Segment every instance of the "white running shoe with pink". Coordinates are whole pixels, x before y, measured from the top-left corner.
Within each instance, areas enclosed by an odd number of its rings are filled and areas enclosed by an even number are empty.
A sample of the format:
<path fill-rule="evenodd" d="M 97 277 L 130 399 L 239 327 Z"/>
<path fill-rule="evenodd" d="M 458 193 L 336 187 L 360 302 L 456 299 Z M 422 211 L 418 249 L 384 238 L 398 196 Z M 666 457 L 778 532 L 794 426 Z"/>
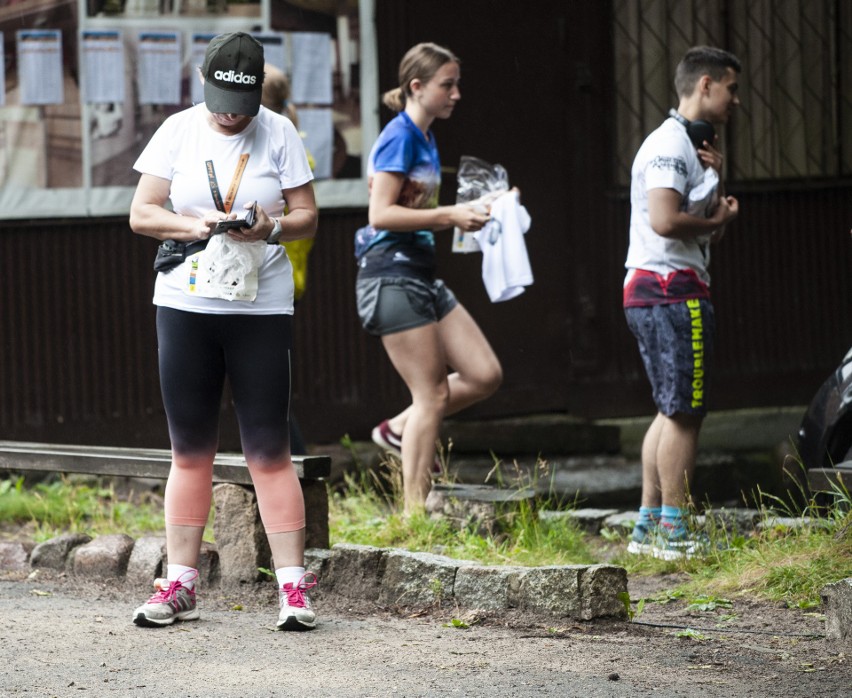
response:
<path fill-rule="evenodd" d="M 170 625 L 176 621 L 198 620 L 200 616 L 197 606 L 195 589 L 185 585 L 196 580 L 198 576 L 198 572 L 192 569 L 192 574 L 185 579 L 172 581 L 165 579 L 156 579 L 154 585 L 156 592 L 147 602 L 134 611 L 133 621 L 136 625 L 146 627 L 160 627 Z"/>
<path fill-rule="evenodd" d="M 277 626 L 278 630 L 293 630 L 297 631 L 314 629 L 316 625 L 316 614 L 312 609 L 310 600 L 307 591 L 317 585 L 317 576 L 312 572 L 308 571 L 294 584 L 285 582 L 279 591 L 279 615 Z"/>

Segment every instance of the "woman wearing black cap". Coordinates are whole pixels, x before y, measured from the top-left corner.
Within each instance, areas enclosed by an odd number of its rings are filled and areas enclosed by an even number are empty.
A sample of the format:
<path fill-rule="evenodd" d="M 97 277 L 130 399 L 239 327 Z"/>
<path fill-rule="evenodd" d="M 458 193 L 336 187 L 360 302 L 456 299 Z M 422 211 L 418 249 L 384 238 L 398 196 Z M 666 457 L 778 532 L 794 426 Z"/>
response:
<path fill-rule="evenodd" d="M 209 44 L 201 70 L 206 101 L 172 116 L 158 129 L 133 167 L 142 174 L 129 212 L 132 231 L 165 241 L 158 256 L 155 290 L 160 376 L 172 447 L 172 466 L 164 495 L 168 563 L 166 579 L 155 580 L 156 594 L 134 612 L 133 622 L 142 626 L 160 626 L 199 617 L 195 596 L 198 556 L 212 500 L 212 467 L 218 444 L 218 415 L 226 375 L 231 387 L 245 458 L 255 486 L 260 512 L 272 551 L 280 595 L 279 629 L 313 629 L 316 619 L 305 591 L 316 584 L 315 575 L 303 569 L 305 510 L 300 484 L 290 457 L 288 431 L 293 273 L 284 249 L 278 242 L 313 237 L 318 223 L 311 172 L 299 134 L 288 119 L 260 106 L 264 61 L 262 45 L 246 33 L 237 32 L 217 36 Z M 244 216 L 254 201 L 254 221 L 219 233 L 218 221 Z"/>

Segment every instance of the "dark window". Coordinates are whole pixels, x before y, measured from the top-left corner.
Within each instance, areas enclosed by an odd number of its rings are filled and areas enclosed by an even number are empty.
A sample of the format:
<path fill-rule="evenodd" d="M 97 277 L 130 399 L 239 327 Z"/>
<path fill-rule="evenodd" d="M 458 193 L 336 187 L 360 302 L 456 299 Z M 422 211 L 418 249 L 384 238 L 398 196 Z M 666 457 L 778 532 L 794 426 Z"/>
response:
<path fill-rule="evenodd" d="M 705 43 L 732 51 L 744 65 L 739 80 L 741 105 L 731 123 L 722 131 L 728 178 L 740 181 L 755 181 L 852 176 L 852 4 L 841 0 L 613 0 L 616 98 L 616 141 L 614 177 L 617 184 L 629 185 L 631 162 L 644 137 L 664 119 L 669 108 L 678 104 L 672 81 L 676 64 L 688 47 Z"/>

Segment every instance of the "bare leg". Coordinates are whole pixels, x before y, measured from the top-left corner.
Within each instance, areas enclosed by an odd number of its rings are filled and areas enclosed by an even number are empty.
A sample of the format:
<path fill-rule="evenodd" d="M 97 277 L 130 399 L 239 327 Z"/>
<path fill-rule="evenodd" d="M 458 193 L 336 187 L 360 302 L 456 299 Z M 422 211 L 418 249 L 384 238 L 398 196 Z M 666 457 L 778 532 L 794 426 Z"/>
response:
<path fill-rule="evenodd" d="M 660 432 L 656 457 L 657 467 L 663 505 L 684 508 L 688 502 L 688 488 L 694 472 L 699 433 L 702 422 L 702 418 L 680 414 L 676 414 L 671 417 L 665 417 Z"/>
<path fill-rule="evenodd" d="M 642 489 L 641 506 L 652 508 L 661 506 L 661 489 L 657 463 L 657 455 L 662 428 L 666 418 L 662 413 L 658 413 L 648 429 L 643 440 L 641 453 L 642 469 Z"/>
<path fill-rule="evenodd" d="M 302 490 L 292 461 L 286 450 L 267 455 L 259 453 L 257 449 L 244 448 L 246 460 L 255 490 L 259 513 L 265 529 L 276 569 L 283 567 L 302 567 L 305 537 L 305 505 Z M 286 434 L 286 426 L 278 426 L 279 434 Z"/>
<path fill-rule="evenodd" d="M 164 506 L 166 518 L 167 557 L 169 563 L 197 568 L 203 534 L 209 515 L 212 496 L 212 474 L 215 449 L 215 443 L 209 451 L 190 455 L 182 453 L 173 452 L 173 462 L 166 485 Z"/>
<path fill-rule="evenodd" d="M 439 427 L 447 406 L 449 390 L 446 373 L 446 358 L 441 342 L 437 323 L 383 336 L 383 344 L 394 366 L 408 387 L 412 397 L 412 403 L 407 412 L 405 426 L 406 432 L 402 444 L 402 456 L 404 503 L 405 512 L 410 514 L 422 508 L 431 487 L 431 473 Z"/>
<path fill-rule="evenodd" d="M 447 377 L 449 396 L 444 415 L 449 416 L 488 397 L 496 391 L 502 381 L 502 370 L 498 360 L 486 338 L 467 310 L 460 304 L 438 323 L 439 336 L 446 356 L 447 364 L 455 371 Z M 403 434 L 413 406 L 409 406 L 399 414 L 388 420 L 391 428 L 396 434 Z"/>
<path fill-rule="evenodd" d="M 273 557 L 275 569 L 283 567 L 304 567 L 305 528 L 296 531 L 273 533 L 267 535 Z"/>
<path fill-rule="evenodd" d="M 168 563 L 173 564 L 178 564 L 193 568 L 197 568 L 204 527 L 166 524 L 167 551 Z"/>

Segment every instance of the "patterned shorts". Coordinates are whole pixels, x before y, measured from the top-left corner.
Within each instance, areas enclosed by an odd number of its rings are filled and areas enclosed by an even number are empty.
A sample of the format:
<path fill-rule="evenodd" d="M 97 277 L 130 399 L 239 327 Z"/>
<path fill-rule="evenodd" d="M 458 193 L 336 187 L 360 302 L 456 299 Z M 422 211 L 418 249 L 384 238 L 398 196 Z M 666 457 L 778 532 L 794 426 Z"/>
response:
<path fill-rule="evenodd" d="M 707 412 L 707 392 L 709 369 L 712 361 L 715 320 L 712 303 L 705 299 L 694 299 L 677 303 L 625 308 L 627 324 L 637 339 L 645 369 L 651 384 L 654 402 L 661 413 L 669 417 L 677 413 L 704 417 Z"/>

